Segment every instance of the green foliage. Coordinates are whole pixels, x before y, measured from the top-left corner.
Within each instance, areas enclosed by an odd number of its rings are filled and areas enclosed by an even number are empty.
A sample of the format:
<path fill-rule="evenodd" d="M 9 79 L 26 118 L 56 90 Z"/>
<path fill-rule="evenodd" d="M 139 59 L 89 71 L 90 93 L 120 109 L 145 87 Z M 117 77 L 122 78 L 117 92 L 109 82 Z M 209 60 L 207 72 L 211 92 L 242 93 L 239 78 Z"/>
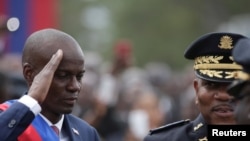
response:
<path fill-rule="evenodd" d="M 105 59 L 112 59 L 113 47 L 115 42 L 120 39 L 123 38 L 129 39 L 133 44 L 133 49 L 137 65 L 142 66 L 151 61 L 156 61 L 165 62 L 175 69 L 183 69 L 189 61 L 184 58 L 183 54 L 185 50 L 192 41 L 201 35 L 206 33 L 215 31 L 221 23 L 223 23 L 227 21 L 235 15 L 247 13 L 250 2 L 246 0 L 242 0 L 241 3 L 234 0 L 223 0 L 219 1 L 215 0 L 207 1 L 196 0 L 190 1 L 162 0 L 105 0 L 107 1 L 99 0 L 83 0 L 71 1 L 63 0 L 62 5 L 61 14 L 62 28 L 75 36 L 83 46 L 87 46 L 88 50 L 88 40 L 84 40 L 85 36 L 91 33 L 91 31 L 87 30 L 81 23 L 80 19 L 82 10 L 89 6 L 98 5 L 103 5 L 110 11 L 112 19 L 112 24 L 108 30 L 111 35 L 108 39 L 105 34 L 100 38 L 107 38 L 105 42 L 99 45 L 103 47 L 95 48 L 95 50 L 103 54 Z"/>

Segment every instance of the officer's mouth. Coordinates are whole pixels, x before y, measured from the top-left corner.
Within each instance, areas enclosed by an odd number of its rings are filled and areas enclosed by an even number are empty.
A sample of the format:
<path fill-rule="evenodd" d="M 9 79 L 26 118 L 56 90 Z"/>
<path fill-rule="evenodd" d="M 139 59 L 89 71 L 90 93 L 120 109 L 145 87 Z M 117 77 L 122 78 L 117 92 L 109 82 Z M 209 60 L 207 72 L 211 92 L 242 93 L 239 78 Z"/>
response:
<path fill-rule="evenodd" d="M 226 117 L 233 116 L 234 112 L 234 110 L 231 106 L 227 105 L 219 105 L 215 107 L 211 110 L 215 113 L 215 114 L 221 117 Z"/>

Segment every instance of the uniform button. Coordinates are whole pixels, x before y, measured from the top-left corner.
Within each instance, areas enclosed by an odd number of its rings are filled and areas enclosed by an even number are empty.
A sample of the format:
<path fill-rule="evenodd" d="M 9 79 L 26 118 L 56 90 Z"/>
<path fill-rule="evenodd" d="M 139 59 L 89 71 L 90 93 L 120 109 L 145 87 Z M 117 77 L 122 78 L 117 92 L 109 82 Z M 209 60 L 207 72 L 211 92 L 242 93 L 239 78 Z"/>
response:
<path fill-rule="evenodd" d="M 15 127 L 13 126 L 16 124 L 16 120 L 12 119 L 8 125 L 9 128 Z"/>

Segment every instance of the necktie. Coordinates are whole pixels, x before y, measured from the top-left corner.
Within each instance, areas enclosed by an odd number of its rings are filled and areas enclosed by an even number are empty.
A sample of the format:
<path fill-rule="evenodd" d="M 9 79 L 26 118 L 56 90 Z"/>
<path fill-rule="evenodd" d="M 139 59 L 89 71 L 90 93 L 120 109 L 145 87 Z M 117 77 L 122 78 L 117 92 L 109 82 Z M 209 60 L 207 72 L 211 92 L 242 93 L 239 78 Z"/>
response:
<path fill-rule="evenodd" d="M 59 130 L 56 126 L 52 125 L 51 127 L 55 132 L 59 137 Z"/>

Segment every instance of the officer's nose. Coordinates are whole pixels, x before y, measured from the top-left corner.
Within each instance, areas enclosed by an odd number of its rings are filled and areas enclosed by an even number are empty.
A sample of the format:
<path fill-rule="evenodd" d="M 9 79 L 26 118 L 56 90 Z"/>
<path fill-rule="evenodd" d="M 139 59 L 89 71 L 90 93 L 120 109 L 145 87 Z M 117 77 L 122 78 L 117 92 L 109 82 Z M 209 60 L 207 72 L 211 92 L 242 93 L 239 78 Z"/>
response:
<path fill-rule="evenodd" d="M 222 101 L 232 101 L 232 100 L 234 97 L 228 94 L 225 89 L 221 89 L 217 91 L 216 91 L 214 95 L 215 98 Z"/>

